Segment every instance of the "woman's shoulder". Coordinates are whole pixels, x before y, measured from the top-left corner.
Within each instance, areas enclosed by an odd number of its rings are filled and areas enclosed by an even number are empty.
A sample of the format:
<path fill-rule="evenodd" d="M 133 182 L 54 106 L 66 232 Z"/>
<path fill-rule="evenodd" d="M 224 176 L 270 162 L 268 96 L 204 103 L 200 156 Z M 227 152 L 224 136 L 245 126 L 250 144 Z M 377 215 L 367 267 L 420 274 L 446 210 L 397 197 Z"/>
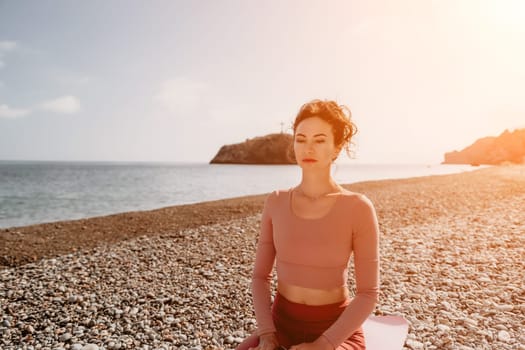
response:
<path fill-rule="evenodd" d="M 365 194 L 357 192 L 352 191 L 345 188 L 344 187 L 341 193 L 341 194 L 345 200 L 343 201 L 348 205 L 354 206 L 356 205 L 362 207 L 373 207 L 373 203 L 372 202 Z"/>
<path fill-rule="evenodd" d="M 342 190 L 341 193 L 345 198 L 347 198 L 355 200 L 361 200 L 366 197 L 364 194 L 357 192 L 352 191 L 346 188 L 342 187 L 341 190 Z"/>
<path fill-rule="evenodd" d="M 289 188 L 284 188 L 276 189 L 269 193 L 268 196 L 268 197 L 277 198 L 285 198 L 289 195 L 293 188 L 291 187 Z"/>
<path fill-rule="evenodd" d="M 278 198 L 280 198 L 288 196 L 289 194 L 293 189 L 294 188 L 289 188 L 287 189 L 276 189 L 271 192 L 270 195 L 272 195 Z"/>
<path fill-rule="evenodd" d="M 282 202 L 286 200 L 288 200 L 290 192 L 293 189 L 291 188 L 287 189 L 278 189 L 274 190 L 267 195 L 266 200 L 267 205 L 275 205 L 280 202 Z"/>

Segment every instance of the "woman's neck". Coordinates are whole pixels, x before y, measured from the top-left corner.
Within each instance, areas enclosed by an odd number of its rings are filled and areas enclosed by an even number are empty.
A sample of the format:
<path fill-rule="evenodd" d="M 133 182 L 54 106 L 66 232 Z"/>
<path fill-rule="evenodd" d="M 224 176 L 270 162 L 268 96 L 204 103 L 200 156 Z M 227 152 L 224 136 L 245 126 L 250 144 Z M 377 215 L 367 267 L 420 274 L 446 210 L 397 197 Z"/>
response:
<path fill-rule="evenodd" d="M 334 181 L 329 172 L 304 172 L 303 170 L 301 183 L 298 186 L 304 194 L 312 196 L 316 196 L 328 193 L 335 191 L 339 189 L 339 185 Z"/>

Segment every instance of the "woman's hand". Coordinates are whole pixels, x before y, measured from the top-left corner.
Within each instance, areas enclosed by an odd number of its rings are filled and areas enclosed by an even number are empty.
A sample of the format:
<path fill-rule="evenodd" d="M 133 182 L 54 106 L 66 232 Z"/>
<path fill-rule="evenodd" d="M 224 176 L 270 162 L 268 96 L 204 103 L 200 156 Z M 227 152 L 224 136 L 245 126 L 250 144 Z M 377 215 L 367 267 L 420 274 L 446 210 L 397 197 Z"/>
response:
<path fill-rule="evenodd" d="M 333 348 L 331 344 L 325 337 L 322 336 L 318 338 L 318 339 L 311 343 L 303 343 L 296 345 L 291 346 L 288 350 L 333 350 Z"/>
<path fill-rule="evenodd" d="M 253 348 L 249 348 L 249 350 L 276 350 L 279 345 L 276 334 L 274 333 L 267 333 L 269 334 L 264 334 L 260 336 L 259 337 L 259 343 L 257 347 Z"/>

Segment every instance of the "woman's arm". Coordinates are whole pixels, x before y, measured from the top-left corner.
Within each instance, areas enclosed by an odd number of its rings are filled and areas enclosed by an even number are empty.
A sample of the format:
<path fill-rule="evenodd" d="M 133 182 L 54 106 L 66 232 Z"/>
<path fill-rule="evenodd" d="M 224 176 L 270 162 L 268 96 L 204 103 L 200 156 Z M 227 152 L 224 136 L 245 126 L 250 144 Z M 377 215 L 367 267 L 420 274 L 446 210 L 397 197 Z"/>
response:
<path fill-rule="evenodd" d="M 356 295 L 337 320 L 332 326 L 323 333 L 322 337 L 324 337 L 330 342 L 334 349 L 355 332 L 363 323 L 372 312 L 378 300 L 379 290 L 379 228 L 376 213 L 372 203 L 368 198 L 362 195 L 359 203 L 352 208 L 354 211 L 351 216 L 359 222 L 352 233 L 352 240 L 353 244 L 356 290 Z"/>
<path fill-rule="evenodd" d="M 257 334 L 261 335 L 274 332 L 276 331 L 273 321 L 271 311 L 271 288 L 272 272 L 275 259 L 275 250 L 273 242 L 273 231 L 271 213 L 272 199 L 274 199 L 274 195 L 272 192 L 266 199 L 262 215 L 260 233 L 258 240 L 256 252 L 255 263 L 252 278 L 252 294 L 256 318 L 258 327 Z"/>

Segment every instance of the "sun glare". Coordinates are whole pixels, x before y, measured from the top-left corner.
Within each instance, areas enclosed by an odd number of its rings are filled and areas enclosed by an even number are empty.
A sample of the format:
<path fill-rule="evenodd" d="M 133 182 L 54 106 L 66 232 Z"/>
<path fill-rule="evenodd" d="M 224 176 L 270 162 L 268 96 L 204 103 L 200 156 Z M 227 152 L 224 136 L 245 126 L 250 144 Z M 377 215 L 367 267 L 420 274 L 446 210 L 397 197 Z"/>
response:
<path fill-rule="evenodd" d="M 525 32 L 525 1 L 519 0 L 509 0 L 497 1 L 489 0 L 487 1 L 480 2 L 480 6 L 481 14 L 489 25 L 494 25 L 495 27 L 519 32 Z"/>

